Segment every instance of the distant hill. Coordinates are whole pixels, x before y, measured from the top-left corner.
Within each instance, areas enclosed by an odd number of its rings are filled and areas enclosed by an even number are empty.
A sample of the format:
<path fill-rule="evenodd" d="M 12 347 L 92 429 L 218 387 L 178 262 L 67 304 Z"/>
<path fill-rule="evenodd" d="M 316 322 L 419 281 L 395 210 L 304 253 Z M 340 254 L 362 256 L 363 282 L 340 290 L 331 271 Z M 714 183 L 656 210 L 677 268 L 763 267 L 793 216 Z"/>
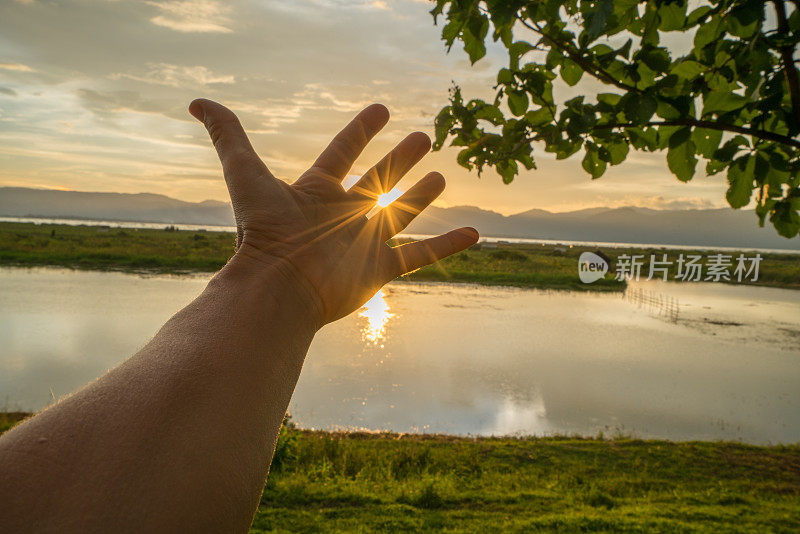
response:
<path fill-rule="evenodd" d="M 600 242 L 644 243 L 693 246 L 757 248 L 800 250 L 800 238 L 788 239 L 781 237 L 768 224 L 763 228 L 758 227 L 756 215 L 751 211 L 727 209 L 659 210 L 637 207 L 611 208 L 595 208 L 563 213 L 553 213 L 542 210 L 533 210 L 505 217 L 497 213 L 467 206 L 449 208 L 430 207 L 407 228 L 407 233 L 431 234 L 440 233 L 459 226 L 474 226 L 485 236 Z"/>
<path fill-rule="evenodd" d="M 535 209 L 509 216 L 471 206 L 444 208 L 431 206 L 417 218 L 405 232 L 415 234 L 438 234 L 460 226 L 475 226 L 483 236 L 563 240 L 632 243 L 650 243 L 698 246 L 714 246 L 800 250 L 800 238 L 783 239 L 771 227 L 759 228 L 753 211 L 735 210 L 726 208 L 699 210 L 657 210 L 644 207 L 594 208 L 558 213 Z M 0 187 L 0 216 L 66 218 L 218 225 L 230 226 L 234 224 L 232 210 L 228 203 L 213 201 L 191 203 L 155 194 L 94 193 L 9 187 Z"/>
<path fill-rule="evenodd" d="M 15 187 L 0 187 L 0 216 L 91 219 L 125 221 L 154 222 L 214 225 L 224 225 L 229 226 L 234 224 L 232 209 L 229 203 L 210 200 L 198 203 L 186 202 L 162 195 L 146 193 L 134 194 L 66 191 Z"/>

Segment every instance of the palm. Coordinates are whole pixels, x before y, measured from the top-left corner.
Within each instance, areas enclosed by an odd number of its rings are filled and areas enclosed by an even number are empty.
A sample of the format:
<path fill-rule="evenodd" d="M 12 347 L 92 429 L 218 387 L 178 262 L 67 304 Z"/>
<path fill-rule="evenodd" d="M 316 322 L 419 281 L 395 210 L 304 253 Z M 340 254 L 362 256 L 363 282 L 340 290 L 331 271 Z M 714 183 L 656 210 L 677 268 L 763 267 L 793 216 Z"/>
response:
<path fill-rule="evenodd" d="M 340 183 L 364 147 L 388 120 L 388 111 L 381 105 L 367 107 L 335 138 L 310 169 L 291 185 L 275 178 L 254 152 L 239 122 L 231 111 L 214 102 L 201 100 L 192 103 L 189 110 L 206 125 L 220 157 L 231 197 L 237 224 L 237 254 L 257 261 L 268 272 L 277 272 L 302 284 L 318 309 L 322 322 L 330 322 L 348 314 L 362 304 L 387 281 L 470 246 L 477 240 L 477 232 L 466 227 L 435 238 L 390 248 L 386 242 L 409 224 L 414 217 L 440 194 L 445 181 L 439 173 L 428 174 L 395 202 L 368 219 L 366 215 L 374 206 L 378 196 L 392 188 L 430 149 L 430 139 L 420 132 L 409 135 L 346 192 Z"/>

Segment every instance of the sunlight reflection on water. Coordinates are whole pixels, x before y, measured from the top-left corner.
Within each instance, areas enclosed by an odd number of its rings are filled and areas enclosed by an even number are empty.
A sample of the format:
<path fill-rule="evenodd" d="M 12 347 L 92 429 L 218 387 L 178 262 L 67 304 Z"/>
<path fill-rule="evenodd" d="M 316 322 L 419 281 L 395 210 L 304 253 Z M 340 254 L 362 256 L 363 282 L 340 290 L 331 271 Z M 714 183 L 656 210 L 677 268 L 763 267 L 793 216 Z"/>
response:
<path fill-rule="evenodd" d="M 363 305 L 359 312 L 358 316 L 367 320 L 361 330 L 363 340 L 375 344 L 384 338 L 387 323 L 395 315 L 389 312 L 390 308 L 387 302 L 385 293 L 381 289 Z"/>
<path fill-rule="evenodd" d="M 439 432 L 480 435 L 535 434 L 595 435 L 599 432 L 669 439 L 737 439 L 752 443 L 794 443 L 800 440 L 800 351 L 800 291 L 715 284 L 638 283 L 635 287 L 681 301 L 678 321 L 668 320 L 614 294 L 594 294 L 402 281 L 388 284 L 355 313 L 322 329 L 312 344 L 289 408 L 294 418 L 303 428 L 388 430 L 398 432 Z M 120 273 L 40 269 L 0 268 L 0 408 L 37 410 L 100 375 L 140 348 L 168 318 L 202 291 L 208 276 L 134 276 Z"/>

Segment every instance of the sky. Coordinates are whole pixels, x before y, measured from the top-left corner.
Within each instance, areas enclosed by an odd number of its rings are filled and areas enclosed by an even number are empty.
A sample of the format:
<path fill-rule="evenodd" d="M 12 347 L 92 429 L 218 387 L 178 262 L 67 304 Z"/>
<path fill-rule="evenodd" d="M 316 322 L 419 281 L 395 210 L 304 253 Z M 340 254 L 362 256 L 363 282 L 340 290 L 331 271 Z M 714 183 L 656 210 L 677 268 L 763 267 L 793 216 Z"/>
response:
<path fill-rule="evenodd" d="M 3 0 L 0 4 L 0 185 L 99 191 L 160 193 L 187 201 L 228 200 L 219 165 L 204 128 L 187 113 L 189 101 L 200 96 L 222 102 L 238 114 L 258 153 L 276 176 L 290 182 L 306 169 L 335 133 L 366 105 L 380 101 L 390 109 L 392 119 L 355 164 L 353 174 L 363 173 L 408 133 L 417 129 L 433 136 L 433 118 L 447 102 L 448 89 L 454 81 L 461 86 L 466 97 L 492 98 L 495 73 L 507 60 L 501 48 L 490 45 L 488 56 L 471 67 L 463 51 L 456 47 L 448 54 L 430 15 L 431 4 L 424 0 Z M 404 190 L 430 170 L 442 171 L 449 185 L 436 204 L 440 206 L 473 205 L 507 214 L 535 208 L 559 212 L 599 206 L 644 206 L 654 208 L 724 207 L 725 176 L 706 177 L 700 171 L 688 185 L 668 173 L 664 154 L 631 153 L 624 164 L 610 168 L 602 178 L 592 181 L 580 167 L 581 154 L 559 162 L 537 145 L 535 152 L 539 170 L 523 171 L 511 185 L 505 185 L 491 168 L 480 177 L 456 164 L 454 147 L 430 154 L 397 186 Z M 589 83 L 572 88 L 557 87 L 558 95 L 597 92 L 600 85 Z"/>

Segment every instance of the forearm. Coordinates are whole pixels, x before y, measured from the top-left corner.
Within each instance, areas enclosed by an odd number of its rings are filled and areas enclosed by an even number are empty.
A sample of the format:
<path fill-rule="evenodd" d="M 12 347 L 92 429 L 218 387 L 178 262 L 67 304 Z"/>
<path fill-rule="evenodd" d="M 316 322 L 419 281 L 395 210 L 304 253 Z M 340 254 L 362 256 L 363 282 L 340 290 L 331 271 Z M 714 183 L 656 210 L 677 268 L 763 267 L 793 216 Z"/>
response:
<path fill-rule="evenodd" d="M 316 327 L 293 286 L 284 279 L 258 279 L 234 264 L 221 271 L 195 301 L 175 315 L 139 353 L 85 388 L 0 438 L 0 470 L 7 474 L 0 493 L 4 526 L 70 527 L 109 530 L 191 529 L 212 526 L 226 531 L 246 529 L 257 502 L 278 431 Z"/>

